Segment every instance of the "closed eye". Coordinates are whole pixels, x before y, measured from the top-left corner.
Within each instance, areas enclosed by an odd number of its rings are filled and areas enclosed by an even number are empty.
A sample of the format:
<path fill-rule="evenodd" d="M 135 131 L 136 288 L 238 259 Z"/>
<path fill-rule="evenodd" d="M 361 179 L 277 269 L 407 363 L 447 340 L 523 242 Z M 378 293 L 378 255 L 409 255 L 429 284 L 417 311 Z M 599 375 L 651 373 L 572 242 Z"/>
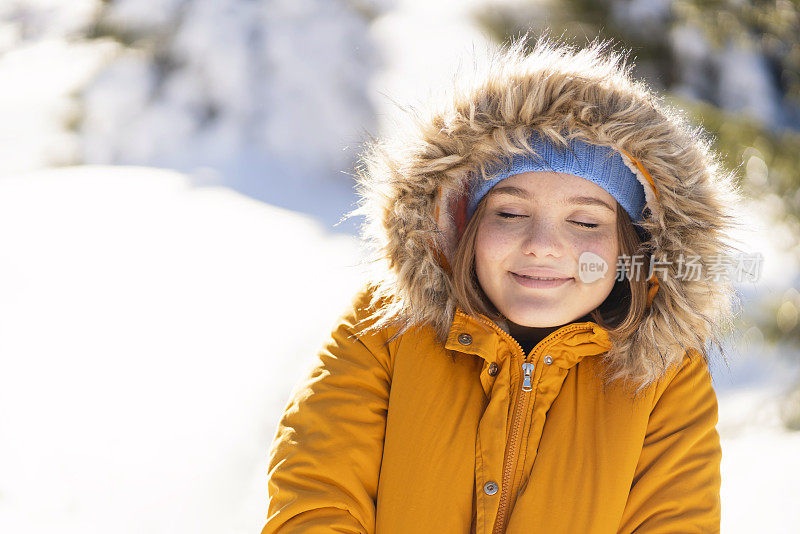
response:
<path fill-rule="evenodd" d="M 516 218 L 525 217 L 525 215 L 521 215 L 505 212 L 498 212 L 497 215 L 502 218 L 511 219 Z M 585 223 L 577 221 L 570 221 L 579 226 L 587 228 L 595 228 L 599 226 L 599 224 L 593 223 Z"/>
<path fill-rule="evenodd" d="M 600 225 L 593 223 L 584 223 L 576 221 L 570 221 L 580 226 L 588 228 L 595 228 Z"/>

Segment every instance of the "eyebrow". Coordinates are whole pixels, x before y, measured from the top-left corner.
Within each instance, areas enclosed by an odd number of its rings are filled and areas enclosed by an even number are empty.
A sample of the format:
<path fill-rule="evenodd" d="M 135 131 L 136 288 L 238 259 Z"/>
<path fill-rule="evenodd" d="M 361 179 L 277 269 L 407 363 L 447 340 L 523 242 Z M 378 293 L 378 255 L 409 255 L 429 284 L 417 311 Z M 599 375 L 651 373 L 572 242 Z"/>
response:
<path fill-rule="evenodd" d="M 493 188 L 490 192 L 491 195 L 505 194 L 522 198 L 527 200 L 531 198 L 531 195 L 526 190 L 513 186 L 506 185 Z M 595 197 L 583 196 L 572 196 L 565 201 L 568 203 L 582 205 L 594 205 L 604 207 L 613 212 L 617 211 L 607 203 Z"/>

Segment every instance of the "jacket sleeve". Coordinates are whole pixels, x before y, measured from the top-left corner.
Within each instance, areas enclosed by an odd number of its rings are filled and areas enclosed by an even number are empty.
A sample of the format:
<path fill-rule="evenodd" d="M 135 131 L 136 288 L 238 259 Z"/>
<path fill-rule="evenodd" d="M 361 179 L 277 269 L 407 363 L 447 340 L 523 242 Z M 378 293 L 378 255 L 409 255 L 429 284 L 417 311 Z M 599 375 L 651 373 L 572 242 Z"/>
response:
<path fill-rule="evenodd" d="M 318 533 L 372 533 L 375 529 L 377 488 L 382 457 L 391 378 L 391 363 L 388 347 L 381 345 L 385 337 L 372 334 L 355 338 L 354 333 L 365 294 L 361 293 L 353 299 L 354 308 L 341 317 L 328 340 L 322 347 L 310 373 L 295 386 L 281 419 L 269 453 L 268 474 L 268 518 L 261 534 Z"/>
<path fill-rule="evenodd" d="M 658 398 L 651 412 L 644 442 L 619 530 L 621 534 L 702 533 L 719 533 L 721 513 L 720 488 L 721 484 L 720 467 L 722 454 L 719 435 L 716 428 L 718 417 L 718 404 L 707 365 L 699 352 L 690 350 L 676 373 Z"/>

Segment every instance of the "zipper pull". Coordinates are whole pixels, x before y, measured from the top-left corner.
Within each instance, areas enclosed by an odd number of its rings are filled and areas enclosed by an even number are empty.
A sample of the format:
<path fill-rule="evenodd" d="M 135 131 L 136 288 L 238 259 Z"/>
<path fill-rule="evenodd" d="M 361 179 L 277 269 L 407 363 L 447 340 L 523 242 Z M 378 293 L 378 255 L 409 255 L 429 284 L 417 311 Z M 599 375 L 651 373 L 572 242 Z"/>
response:
<path fill-rule="evenodd" d="M 531 374 L 535 368 L 533 363 L 524 362 L 522 366 L 524 374 L 524 378 L 522 388 L 523 391 L 529 391 L 532 389 L 531 384 Z"/>

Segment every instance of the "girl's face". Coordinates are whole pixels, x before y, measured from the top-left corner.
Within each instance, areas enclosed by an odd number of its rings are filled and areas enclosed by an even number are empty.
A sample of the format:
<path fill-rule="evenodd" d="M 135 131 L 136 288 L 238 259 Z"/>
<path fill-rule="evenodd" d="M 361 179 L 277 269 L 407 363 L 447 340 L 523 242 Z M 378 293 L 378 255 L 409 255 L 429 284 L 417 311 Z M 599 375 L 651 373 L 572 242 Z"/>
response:
<path fill-rule="evenodd" d="M 480 285 L 497 310 L 515 324 L 530 327 L 550 327 L 562 325 L 584 316 L 602 304 L 614 286 L 618 252 L 616 199 L 601 187 L 583 178 L 563 173 L 537 171 L 514 175 L 498 183 L 483 200 L 487 205 L 476 235 L 475 266 Z M 523 278 L 524 274 L 558 279 L 554 281 L 540 281 Z"/>

